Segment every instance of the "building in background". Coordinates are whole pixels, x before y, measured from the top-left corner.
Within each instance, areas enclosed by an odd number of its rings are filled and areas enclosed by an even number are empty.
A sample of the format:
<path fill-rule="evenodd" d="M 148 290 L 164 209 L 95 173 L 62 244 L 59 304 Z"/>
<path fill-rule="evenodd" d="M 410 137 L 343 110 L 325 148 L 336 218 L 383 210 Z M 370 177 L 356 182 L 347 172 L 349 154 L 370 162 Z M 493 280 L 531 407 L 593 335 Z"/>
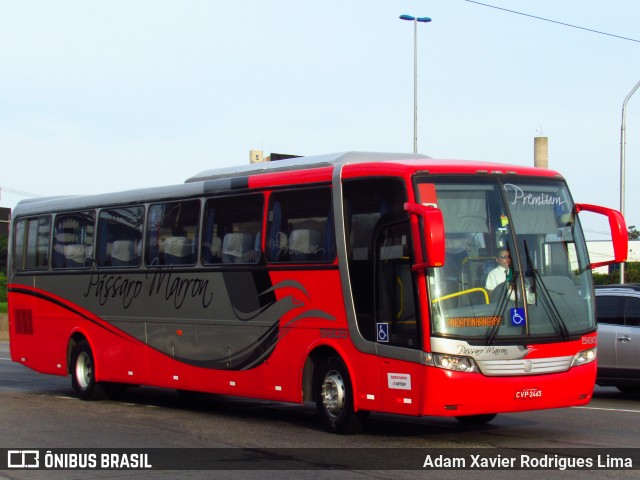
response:
<path fill-rule="evenodd" d="M 299 155 L 273 153 L 269 156 L 265 157 L 262 150 L 250 150 L 250 164 L 282 160 L 287 159 L 294 158 L 298 158 L 301 156 Z"/>
<path fill-rule="evenodd" d="M 591 263 L 609 260 L 613 258 L 613 246 L 611 240 L 597 240 L 593 241 L 587 241 L 587 246 Z M 628 250 L 627 263 L 640 262 L 640 240 L 629 240 L 628 245 Z M 611 265 L 593 269 L 594 273 L 606 274 L 610 273 L 618 267 L 617 265 Z"/>
<path fill-rule="evenodd" d="M 0 207 L 0 236 L 7 236 L 9 231 L 10 218 L 11 212 L 11 208 L 6 208 Z"/>

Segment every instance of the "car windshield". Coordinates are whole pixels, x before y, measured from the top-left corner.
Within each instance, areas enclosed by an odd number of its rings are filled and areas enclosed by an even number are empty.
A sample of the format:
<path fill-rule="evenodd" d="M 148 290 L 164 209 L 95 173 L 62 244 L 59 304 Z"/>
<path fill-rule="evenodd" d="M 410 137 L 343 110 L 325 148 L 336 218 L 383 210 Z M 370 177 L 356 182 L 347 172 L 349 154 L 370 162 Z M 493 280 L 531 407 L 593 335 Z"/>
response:
<path fill-rule="evenodd" d="M 431 310 L 431 331 L 434 336 L 463 339 L 486 344 L 520 341 L 548 341 L 571 338 L 595 330 L 592 297 L 592 286 L 585 243 L 566 184 L 556 179 L 497 178 L 493 181 L 470 179 L 443 179 L 431 176 L 418 179 L 419 201 L 424 204 L 434 204 L 443 212 L 446 238 L 446 258 L 444 267 L 429 269 L 428 280 Z"/>

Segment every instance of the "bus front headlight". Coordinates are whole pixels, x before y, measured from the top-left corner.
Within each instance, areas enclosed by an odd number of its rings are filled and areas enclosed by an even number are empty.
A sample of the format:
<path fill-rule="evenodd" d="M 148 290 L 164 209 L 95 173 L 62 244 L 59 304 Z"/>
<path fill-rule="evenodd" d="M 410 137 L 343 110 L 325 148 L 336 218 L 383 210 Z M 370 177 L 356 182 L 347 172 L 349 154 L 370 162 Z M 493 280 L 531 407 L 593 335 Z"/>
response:
<path fill-rule="evenodd" d="M 571 366 L 577 366 L 587 364 L 592 362 L 596 360 L 597 356 L 597 348 L 595 347 L 590 349 L 579 352 L 574 356 Z"/>
<path fill-rule="evenodd" d="M 476 363 L 472 358 L 468 357 L 445 354 L 440 354 L 432 353 L 428 355 L 428 359 L 427 364 L 440 368 L 460 372 L 477 372 L 478 370 Z"/>

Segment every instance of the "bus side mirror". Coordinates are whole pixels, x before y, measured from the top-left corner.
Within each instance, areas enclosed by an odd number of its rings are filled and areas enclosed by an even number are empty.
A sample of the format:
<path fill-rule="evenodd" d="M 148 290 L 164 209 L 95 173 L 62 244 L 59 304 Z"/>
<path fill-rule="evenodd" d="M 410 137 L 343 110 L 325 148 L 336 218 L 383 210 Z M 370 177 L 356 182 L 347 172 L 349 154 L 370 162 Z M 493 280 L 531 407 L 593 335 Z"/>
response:
<path fill-rule="evenodd" d="M 628 233 L 625 220 L 621 213 L 618 211 L 604 207 L 588 204 L 575 204 L 576 213 L 582 211 L 586 211 L 602 215 L 608 217 L 612 238 L 614 253 L 614 260 L 593 263 L 589 264 L 591 269 L 615 263 L 621 263 L 626 261 L 628 252 Z"/>
<path fill-rule="evenodd" d="M 422 270 L 426 268 L 437 267 L 443 266 L 445 261 L 445 246 L 444 219 L 441 210 L 434 206 L 410 203 L 405 203 L 404 207 L 405 211 L 418 216 L 422 220 L 424 257 L 424 263 L 413 265 L 413 271 Z"/>

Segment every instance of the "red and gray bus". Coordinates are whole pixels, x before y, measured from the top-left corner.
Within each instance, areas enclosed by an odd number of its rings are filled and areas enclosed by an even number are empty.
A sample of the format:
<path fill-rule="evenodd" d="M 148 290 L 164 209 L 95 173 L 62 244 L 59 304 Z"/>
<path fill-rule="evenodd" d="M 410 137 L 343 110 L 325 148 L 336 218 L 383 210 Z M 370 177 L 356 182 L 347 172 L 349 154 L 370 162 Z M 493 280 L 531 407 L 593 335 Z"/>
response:
<path fill-rule="evenodd" d="M 105 194 L 32 199 L 20 202 L 13 211 L 8 272 L 10 349 L 13 360 L 38 372 L 69 377 L 78 396 L 86 401 L 121 394 L 128 387 L 141 385 L 296 403 L 315 402 L 323 424 L 332 432 L 358 432 L 370 412 L 455 417 L 463 423 L 488 422 L 499 413 L 584 405 L 591 400 L 596 373 L 596 327 L 591 267 L 577 212 L 590 211 L 608 218 L 618 263 L 627 254 L 626 225 L 618 211 L 574 202 L 563 177 L 555 171 L 523 166 L 434 159 L 418 155 L 350 152 L 205 171 L 178 185 Z M 501 284 L 489 290 L 486 281 L 499 256 L 510 255 L 511 263 Z"/>

